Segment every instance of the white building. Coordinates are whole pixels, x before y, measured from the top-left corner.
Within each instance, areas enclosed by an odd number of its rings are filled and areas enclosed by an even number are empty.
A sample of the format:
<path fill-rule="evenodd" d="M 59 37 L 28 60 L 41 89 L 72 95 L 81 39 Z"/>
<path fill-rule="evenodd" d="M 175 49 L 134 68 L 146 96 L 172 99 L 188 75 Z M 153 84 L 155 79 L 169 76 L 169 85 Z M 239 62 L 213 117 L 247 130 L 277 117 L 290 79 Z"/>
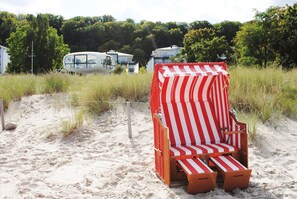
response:
<path fill-rule="evenodd" d="M 152 52 L 151 57 L 149 61 L 146 66 L 146 69 L 149 71 L 153 71 L 154 69 L 154 65 L 158 63 L 170 63 L 170 58 L 174 56 L 180 52 L 182 48 L 175 45 L 174 45 L 170 47 L 160 48 L 159 48 Z"/>
<path fill-rule="evenodd" d="M 0 46 L 0 75 L 5 73 L 6 69 L 7 66 L 10 60 L 10 57 L 7 52 L 7 48 L 1 45 Z"/>
<path fill-rule="evenodd" d="M 113 50 L 109 50 L 111 51 L 105 52 L 109 55 L 115 60 L 116 64 L 118 64 L 122 66 L 128 67 L 128 72 L 133 73 L 138 73 L 139 71 L 139 65 L 138 63 L 134 63 L 133 59 L 133 55 L 132 54 L 128 54 L 119 52 Z"/>

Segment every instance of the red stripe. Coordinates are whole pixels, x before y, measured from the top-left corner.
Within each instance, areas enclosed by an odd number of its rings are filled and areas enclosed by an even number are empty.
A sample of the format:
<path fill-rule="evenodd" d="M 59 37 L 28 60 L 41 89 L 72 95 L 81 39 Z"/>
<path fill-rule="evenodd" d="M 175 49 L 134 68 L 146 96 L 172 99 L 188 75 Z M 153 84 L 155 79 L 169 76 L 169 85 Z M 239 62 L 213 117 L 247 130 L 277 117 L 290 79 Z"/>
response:
<path fill-rule="evenodd" d="M 186 143 L 189 144 L 195 144 L 195 140 L 194 133 L 193 131 L 191 122 L 188 110 L 187 105 L 185 102 L 185 89 L 187 84 L 189 80 L 189 76 L 187 76 L 186 78 L 185 76 L 183 83 L 181 87 L 182 88 L 181 93 L 181 101 L 184 103 L 181 103 L 183 109 L 187 130 L 188 133 L 190 138 L 190 143 Z"/>
<path fill-rule="evenodd" d="M 180 156 L 182 156 L 187 155 L 185 151 L 177 146 L 173 147 L 171 147 L 177 150 L 178 152 L 179 150 Z"/>
<path fill-rule="evenodd" d="M 195 77 L 193 85 L 193 91 L 191 92 L 192 96 L 191 94 L 192 100 L 191 99 L 190 103 L 193 113 L 194 118 L 196 122 L 196 127 L 197 125 L 198 132 L 196 132 L 198 137 L 200 138 L 200 143 L 198 143 L 198 141 L 197 139 L 195 144 L 204 144 L 205 143 L 205 139 L 202 128 L 199 118 L 198 111 L 196 107 L 196 104 L 198 103 L 199 105 L 199 102 L 197 102 L 194 101 L 195 97 L 194 99 L 194 91 L 195 85 L 196 85 L 198 81 L 198 77 L 197 77 Z M 201 77 L 199 77 L 199 78 L 203 78 Z"/>
<path fill-rule="evenodd" d="M 185 161 L 182 161 L 185 165 L 191 172 L 193 174 L 198 174 L 198 171 L 191 165 L 193 164 L 190 164 L 187 160 L 183 160 Z"/>
<path fill-rule="evenodd" d="M 180 78 L 177 76 L 178 77 L 174 77 L 173 86 L 172 84 L 172 89 L 173 91 L 171 92 L 172 94 L 171 98 L 172 102 L 172 106 L 174 114 L 175 115 L 170 115 L 170 117 L 174 117 L 176 123 L 178 134 L 179 132 L 180 142 L 175 144 L 186 144 L 186 142 L 184 134 L 181 123 L 180 116 L 176 102 L 175 97 L 177 90 L 177 85 Z"/>
<path fill-rule="evenodd" d="M 223 168 L 222 169 L 224 168 L 228 171 L 226 172 L 230 171 L 229 172 L 234 170 L 227 164 L 219 157 L 211 157 L 213 158 L 222 165 L 217 165 L 220 167 L 222 166 Z"/>
<path fill-rule="evenodd" d="M 245 170 L 244 166 L 242 165 L 236 160 L 230 156 L 225 157 L 236 167 L 240 170 Z"/>
<path fill-rule="evenodd" d="M 174 137 L 174 136 L 171 123 L 170 116 L 167 103 L 166 102 L 166 96 L 169 79 L 170 78 L 166 78 L 164 81 L 163 87 L 162 90 L 162 105 L 164 114 L 165 124 L 169 129 L 169 136 L 171 145 L 175 146 L 176 144 Z"/>
<path fill-rule="evenodd" d="M 203 173 L 208 173 L 212 172 L 210 168 L 199 159 L 196 158 L 192 160 L 205 172 Z"/>

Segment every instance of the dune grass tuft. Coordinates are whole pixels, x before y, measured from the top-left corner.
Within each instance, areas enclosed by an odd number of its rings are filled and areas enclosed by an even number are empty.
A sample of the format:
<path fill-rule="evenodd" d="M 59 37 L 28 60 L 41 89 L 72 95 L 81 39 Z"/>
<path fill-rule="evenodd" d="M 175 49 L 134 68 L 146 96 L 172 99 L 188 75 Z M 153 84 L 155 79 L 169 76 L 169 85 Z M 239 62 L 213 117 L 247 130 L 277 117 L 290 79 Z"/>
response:
<path fill-rule="evenodd" d="M 85 115 L 83 111 L 81 111 L 75 114 L 75 118 L 71 120 L 62 121 L 62 127 L 61 132 L 63 135 L 65 137 L 73 133 L 82 125 L 84 121 Z"/>
<path fill-rule="evenodd" d="M 70 84 L 69 76 L 65 74 L 51 73 L 44 76 L 44 83 L 42 88 L 41 93 L 51 93 L 62 92 L 66 92 Z"/>

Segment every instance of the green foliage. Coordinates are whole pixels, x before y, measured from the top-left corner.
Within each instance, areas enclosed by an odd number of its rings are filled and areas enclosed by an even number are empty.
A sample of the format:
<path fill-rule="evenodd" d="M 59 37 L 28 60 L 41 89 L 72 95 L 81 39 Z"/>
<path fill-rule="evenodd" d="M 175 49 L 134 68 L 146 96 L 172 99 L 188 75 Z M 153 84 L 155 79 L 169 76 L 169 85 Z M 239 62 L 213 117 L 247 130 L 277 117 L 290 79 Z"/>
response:
<path fill-rule="evenodd" d="M 218 36 L 220 37 L 225 36 L 227 43 L 228 41 L 229 46 L 233 46 L 233 44 L 232 42 L 236 35 L 236 33 L 241 29 L 239 28 L 243 25 L 240 22 L 224 21 L 223 22 L 215 24 L 214 23 L 214 27 L 216 31 Z"/>
<path fill-rule="evenodd" d="M 283 8 L 277 7 L 272 7 L 265 11 L 261 13 L 257 13 L 254 21 L 250 22 L 244 24 L 241 30 L 237 33 L 236 40 L 236 48 L 240 55 L 241 59 L 240 58 L 241 64 L 245 64 L 246 58 L 250 59 L 253 58 L 256 60 L 256 64 L 265 67 L 271 62 L 277 61 L 283 66 L 288 68 L 293 67 L 297 65 L 297 53 L 295 49 L 297 48 L 297 34 L 296 30 L 297 24 L 297 2 L 292 6 L 287 6 Z"/>
<path fill-rule="evenodd" d="M 15 73 L 21 73 L 19 72 L 30 73 L 31 71 L 31 60 L 29 56 L 32 50 L 32 40 L 34 43 L 34 55 L 35 53 L 33 72 L 36 73 L 41 73 L 49 71 L 53 69 L 60 68 L 62 65 L 62 60 L 63 56 L 69 52 L 68 46 L 63 43 L 63 37 L 57 36 L 57 30 L 49 26 L 49 21 L 47 15 L 43 15 L 39 14 L 36 18 L 32 15 L 28 15 L 27 23 L 17 28 L 16 32 L 13 32 L 7 40 L 9 47 L 9 52 L 11 61 L 8 65 L 8 72 Z"/>
<path fill-rule="evenodd" d="M 17 26 L 17 22 L 16 15 L 12 14 L 13 13 L 4 12 L 0 12 L 0 45 L 7 46 L 7 42 L 6 39 L 9 38 L 10 34 L 15 31 Z"/>
<path fill-rule="evenodd" d="M 205 29 L 191 30 L 185 35 L 184 44 L 184 53 L 187 61 L 189 62 L 216 61 L 217 59 L 217 55 L 222 55 L 220 54 L 225 53 L 231 50 L 231 49 L 228 45 L 226 39 L 225 41 L 225 37 L 220 37 L 216 36 L 215 32 L 213 29 L 203 28 Z"/>
<path fill-rule="evenodd" d="M 118 67 L 117 65 L 113 71 L 114 74 L 121 74 L 124 70 L 124 68 L 120 65 L 118 65 Z"/>

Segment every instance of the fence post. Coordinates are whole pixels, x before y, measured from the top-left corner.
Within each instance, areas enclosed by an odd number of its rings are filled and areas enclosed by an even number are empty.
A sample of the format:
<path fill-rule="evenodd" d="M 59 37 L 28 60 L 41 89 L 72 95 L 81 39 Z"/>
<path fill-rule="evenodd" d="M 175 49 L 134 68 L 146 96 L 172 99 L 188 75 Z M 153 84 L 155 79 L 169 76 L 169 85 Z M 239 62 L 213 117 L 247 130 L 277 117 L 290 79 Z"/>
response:
<path fill-rule="evenodd" d="M 4 108 L 3 101 L 4 100 L 0 99 L 0 114 L 2 127 L 2 131 L 6 130 L 5 129 L 4 116 Z"/>
<path fill-rule="evenodd" d="M 127 113 L 128 121 L 127 119 L 128 123 L 128 128 L 129 138 L 132 138 L 132 134 L 131 119 L 131 108 L 130 101 L 127 101 Z"/>

